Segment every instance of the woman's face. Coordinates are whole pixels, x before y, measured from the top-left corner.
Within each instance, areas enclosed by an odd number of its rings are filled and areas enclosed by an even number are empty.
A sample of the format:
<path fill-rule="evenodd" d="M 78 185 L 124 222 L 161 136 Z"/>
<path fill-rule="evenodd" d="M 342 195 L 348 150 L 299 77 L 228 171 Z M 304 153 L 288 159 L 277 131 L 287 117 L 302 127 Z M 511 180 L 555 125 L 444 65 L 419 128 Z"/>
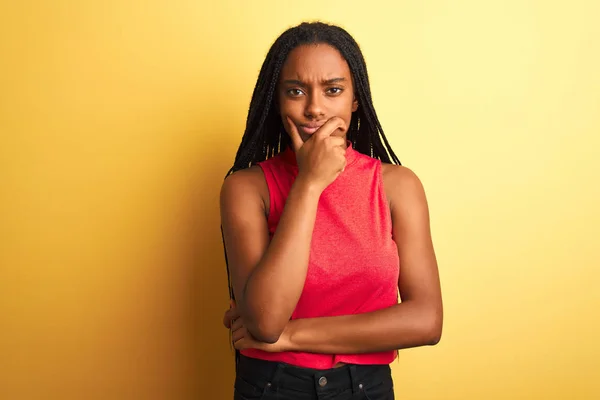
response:
<path fill-rule="evenodd" d="M 327 44 L 300 45 L 291 52 L 283 65 L 278 86 L 278 105 L 283 124 L 287 128 L 286 116 L 290 118 L 297 128 L 303 141 L 308 140 L 313 133 L 324 123 L 332 117 L 341 117 L 349 128 L 352 114 L 359 106 L 355 99 L 352 78 L 348 64 L 337 49 Z"/>

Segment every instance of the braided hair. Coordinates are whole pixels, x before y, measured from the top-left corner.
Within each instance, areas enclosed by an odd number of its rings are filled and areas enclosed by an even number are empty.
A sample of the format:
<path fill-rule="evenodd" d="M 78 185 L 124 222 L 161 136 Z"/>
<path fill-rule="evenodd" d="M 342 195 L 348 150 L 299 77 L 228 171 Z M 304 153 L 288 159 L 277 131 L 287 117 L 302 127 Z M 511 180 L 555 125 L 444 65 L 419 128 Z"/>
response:
<path fill-rule="evenodd" d="M 388 163 L 401 165 L 384 134 L 373 105 L 365 60 L 357 43 L 350 34 L 341 27 L 320 22 L 304 22 L 299 25 L 288 29 L 277 38 L 268 52 L 262 66 L 252 95 L 244 133 L 233 164 L 226 176 L 239 170 L 246 169 L 283 151 L 291 145 L 291 141 L 285 130 L 276 106 L 276 93 L 281 70 L 290 52 L 299 46 L 310 44 L 327 44 L 337 49 L 348 63 L 353 82 L 355 96 L 359 105 L 357 111 L 352 114 L 350 125 L 347 132 L 347 137 L 356 151 Z M 226 250 L 223 237 L 230 298 L 235 299 L 231 282 Z M 240 352 L 236 351 L 236 363 Z"/>
<path fill-rule="evenodd" d="M 388 163 L 400 164 L 399 160 L 391 148 L 378 119 L 373 105 L 365 60 L 357 43 L 347 31 L 340 27 L 320 22 L 305 22 L 287 30 L 278 37 L 268 52 L 262 66 L 252 95 L 244 133 L 233 164 L 227 175 L 239 170 L 247 168 L 269 158 L 286 149 L 291 144 L 276 107 L 276 96 L 277 86 L 283 65 L 291 51 L 300 45 L 311 44 L 328 44 L 337 49 L 347 62 L 353 79 L 354 92 L 360 108 L 353 113 L 346 138 L 351 142 L 354 149 L 361 153 Z"/>

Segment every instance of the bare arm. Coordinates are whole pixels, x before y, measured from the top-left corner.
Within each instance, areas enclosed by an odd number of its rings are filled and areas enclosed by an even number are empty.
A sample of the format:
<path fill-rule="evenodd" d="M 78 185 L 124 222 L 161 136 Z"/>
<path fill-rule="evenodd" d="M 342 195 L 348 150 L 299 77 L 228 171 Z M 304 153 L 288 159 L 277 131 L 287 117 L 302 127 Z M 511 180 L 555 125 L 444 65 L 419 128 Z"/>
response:
<path fill-rule="evenodd" d="M 291 190 L 277 230 L 270 244 L 263 200 L 249 171 L 241 171 L 226 178 L 221 194 L 221 217 L 236 304 L 244 318 L 248 330 L 256 338 L 269 344 L 277 341 L 296 305 L 302 290 L 306 275 L 311 238 L 320 193 L 300 181 L 296 181 Z"/>
<path fill-rule="evenodd" d="M 320 196 L 322 192 L 339 174 L 345 166 L 345 142 L 343 138 L 331 136 L 338 128 L 346 129 L 342 119 L 333 118 L 327 122 L 304 144 L 294 125 L 289 128 L 300 168 L 299 173 L 291 189 L 275 233 L 270 243 L 263 196 L 258 188 L 265 183 L 261 172 L 256 170 L 239 171 L 225 179 L 221 193 L 221 215 L 224 237 L 237 307 L 251 335 L 262 342 L 273 343 L 277 341 L 289 321 L 301 294 L 306 277 L 311 240 Z"/>
<path fill-rule="evenodd" d="M 286 329 L 286 341 L 284 345 L 289 350 L 333 354 L 374 352 L 436 344 L 441 338 L 443 314 L 441 291 L 437 263 L 431 238 L 428 207 L 424 191 L 420 181 L 414 173 L 407 168 L 387 165 L 384 180 L 391 208 L 393 227 L 393 233 L 398 249 L 400 261 L 400 275 L 398 284 L 402 303 L 378 311 L 354 315 L 293 320 Z"/>
<path fill-rule="evenodd" d="M 437 344 L 441 337 L 443 314 L 442 299 L 437 264 L 431 237 L 427 201 L 420 181 L 411 171 L 403 167 L 386 166 L 384 174 L 384 184 L 390 202 L 393 225 L 393 233 L 398 249 L 400 261 L 400 275 L 398 284 L 402 303 L 377 311 L 355 315 L 301 319 L 289 321 L 281 340 L 273 345 L 266 345 L 245 336 L 243 317 L 236 321 L 232 327 L 234 341 L 237 348 L 254 347 L 269 351 L 298 351 L 329 354 L 335 354 L 375 352 Z M 237 318 L 236 308 L 226 313 L 226 317 Z M 225 320 L 225 325 L 229 327 L 229 323 Z"/>

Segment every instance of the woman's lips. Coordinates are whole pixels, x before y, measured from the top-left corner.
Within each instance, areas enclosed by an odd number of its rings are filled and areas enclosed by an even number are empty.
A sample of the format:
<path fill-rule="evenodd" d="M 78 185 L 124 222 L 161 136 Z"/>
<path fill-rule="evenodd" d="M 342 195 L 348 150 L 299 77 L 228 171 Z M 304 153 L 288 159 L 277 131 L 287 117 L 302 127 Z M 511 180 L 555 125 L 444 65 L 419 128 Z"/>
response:
<path fill-rule="evenodd" d="M 304 132 L 306 134 L 311 135 L 315 133 L 321 126 L 322 125 L 301 125 L 300 128 L 300 130 Z"/>

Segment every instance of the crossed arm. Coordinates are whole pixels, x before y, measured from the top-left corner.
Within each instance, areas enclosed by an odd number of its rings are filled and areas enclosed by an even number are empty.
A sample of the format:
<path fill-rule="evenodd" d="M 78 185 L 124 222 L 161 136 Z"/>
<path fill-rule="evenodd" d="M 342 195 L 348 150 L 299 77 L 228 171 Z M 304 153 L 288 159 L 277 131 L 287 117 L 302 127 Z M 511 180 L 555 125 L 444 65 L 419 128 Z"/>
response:
<path fill-rule="evenodd" d="M 237 349 L 256 348 L 267 351 L 297 351 L 330 354 L 335 354 L 376 352 L 435 344 L 441 339 L 443 312 L 440 284 L 437 263 L 431 237 L 428 206 L 424 191 L 420 181 L 414 173 L 405 167 L 386 165 L 384 169 L 384 182 L 392 216 L 393 235 L 397 244 L 400 262 L 400 271 L 398 285 L 401 302 L 385 309 L 356 315 L 288 320 L 290 315 L 275 340 L 268 341 L 260 340 L 255 336 L 243 307 L 239 307 L 239 301 L 225 314 L 224 325 L 231 329 L 234 345 Z"/>

